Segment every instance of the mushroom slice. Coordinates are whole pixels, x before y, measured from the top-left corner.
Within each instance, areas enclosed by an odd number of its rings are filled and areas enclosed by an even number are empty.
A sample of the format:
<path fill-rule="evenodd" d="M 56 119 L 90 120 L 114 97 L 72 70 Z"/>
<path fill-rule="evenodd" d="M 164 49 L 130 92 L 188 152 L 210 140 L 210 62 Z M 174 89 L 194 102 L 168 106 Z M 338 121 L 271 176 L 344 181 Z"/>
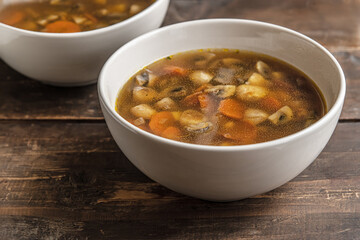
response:
<path fill-rule="evenodd" d="M 214 76 L 211 74 L 207 72 L 200 70 L 199 70 L 192 72 L 189 76 L 191 81 L 198 85 L 200 85 L 208 83 L 212 80 Z"/>
<path fill-rule="evenodd" d="M 181 125 L 186 126 L 194 125 L 198 124 L 202 122 L 206 122 L 207 119 L 206 119 L 205 115 L 198 111 L 194 110 L 185 110 L 181 115 L 179 120 Z"/>
<path fill-rule="evenodd" d="M 268 118 L 272 123 L 276 125 L 280 125 L 289 122 L 293 117 L 293 113 L 290 107 L 286 106 L 285 106 L 281 108 L 276 112 L 268 117 Z"/>
<path fill-rule="evenodd" d="M 217 72 L 216 77 L 215 75 L 214 81 L 219 83 L 222 84 L 228 84 L 232 83 L 233 79 L 234 79 L 235 69 L 227 68 L 222 68 L 220 67 Z"/>
<path fill-rule="evenodd" d="M 247 82 L 246 83 L 246 84 L 258 86 L 267 86 L 269 85 L 269 81 L 264 78 L 261 74 L 257 73 L 253 73 L 249 78 Z"/>
<path fill-rule="evenodd" d="M 157 78 L 158 77 L 149 71 L 147 70 L 137 75 L 136 76 L 136 83 L 141 86 L 145 86 L 150 85 L 148 86 L 153 87 L 155 84 Z"/>
<path fill-rule="evenodd" d="M 41 19 L 36 22 L 36 23 L 41 26 L 43 26 L 47 25 L 49 21 L 46 19 Z"/>
<path fill-rule="evenodd" d="M 183 86 L 177 86 L 173 87 L 170 87 L 163 90 L 160 95 L 166 97 L 171 97 L 178 98 L 185 97 L 187 95 L 187 91 L 185 87 Z"/>
<path fill-rule="evenodd" d="M 230 97 L 234 95 L 236 90 L 236 86 L 234 85 L 216 85 L 218 86 L 213 86 L 208 88 L 204 90 L 204 92 L 213 94 L 214 95 L 220 98 L 226 98 Z"/>
<path fill-rule="evenodd" d="M 80 16 L 72 16 L 73 19 L 75 23 L 80 25 L 84 23 L 86 20 L 87 22 L 87 18 Z"/>
<path fill-rule="evenodd" d="M 225 66 L 229 67 L 234 66 L 241 66 L 245 63 L 242 60 L 234 58 L 223 58 L 221 61 L 224 65 Z"/>
<path fill-rule="evenodd" d="M 60 17 L 60 16 L 52 14 L 53 15 L 49 15 L 47 18 L 48 21 L 54 21 L 59 19 Z"/>
<path fill-rule="evenodd" d="M 198 54 L 194 60 L 194 64 L 196 67 L 203 68 L 207 65 L 210 60 L 216 56 L 216 54 L 209 52 L 202 52 Z"/>
<path fill-rule="evenodd" d="M 195 110 L 185 110 L 181 115 L 179 121 L 180 123 L 184 128 L 186 130 L 189 132 L 196 133 L 205 133 L 213 129 L 213 125 L 211 122 L 207 121 L 207 119 L 204 114 Z"/>
<path fill-rule="evenodd" d="M 135 126 L 137 126 L 144 125 L 146 122 L 144 118 L 142 117 L 140 117 L 136 119 L 135 118 L 134 122 L 133 122 Z"/>
<path fill-rule="evenodd" d="M 146 87 L 145 87 L 138 86 L 133 89 L 133 97 L 135 101 L 139 102 L 148 103 L 146 102 L 151 102 L 155 100 L 157 96 L 157 92 L 154 89 Z"/>
<path fill-rule="evenodd" d="M 173 110 L 177 108 L 177 106 L 176 104 L 171 98 L 168 97 L 164 98 L 159 101 L 155 104 L 155 107 L 161 110 L 166 110 L 164 111 Z"/>
<path fill-rule="evenodd" d="M 258 61 L 256 64 L 256 68 L 259 73 L 266 78 L 269 78 L 271 74 L 271 69 L 267 64 L 262 61 Z"/>
<path fill-rule="evenodd" d="M 209 132 L 213 128 L 213 124 L 210 122 L 200 122 L 200 123 L 189 125 L 191 126 L 186 126 L 185 128 L 188 132 L 197 133 L 197 134 Z"/>
<path fill-rule="evenodd" d="M 135 106 L 130 109 L 130 112 L 136 117 L 146 119 L 150 119 L 152 115 L 156 113 L 156 112 L 152 107 L 147 104 L 142 104 Z"/>
<path fill-rule="evenodd" d="M 254 124 L 255 125 L 259 124 L 263 122 L 268 118 L 269 114 L 259 109 L 255 109 L 249 108 L 251 109 L 247 109 L 244 114 L 244 120 L 248 121 L 249 122 Z"/>
<path fill-rule="evenodd" d="M 236 94 L 237 98 L 241 100 L 246 101 L 252 102 L 257 101 L 265 97 L 268 93 L 267 89 L 263 88 L 264 87 L 249 85 L 244 84 L 239 86 L 238 86 L 236 90 Z"/>

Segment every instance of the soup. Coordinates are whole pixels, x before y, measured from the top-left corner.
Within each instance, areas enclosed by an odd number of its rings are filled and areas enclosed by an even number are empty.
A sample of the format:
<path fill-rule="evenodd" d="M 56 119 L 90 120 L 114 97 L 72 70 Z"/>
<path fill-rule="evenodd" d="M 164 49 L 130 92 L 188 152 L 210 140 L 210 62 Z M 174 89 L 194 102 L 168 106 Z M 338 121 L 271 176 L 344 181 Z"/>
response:
<path fill-rule="evenodd" d="M 207 50 L 195 50 L 176 54 L 160 60 L 146 67 L 137 73 L 127 82 L 119 93 L 116 103 L 116 110 L 121 116 L 134 125 L 146 131 L 169 139 L 196 144 L 224 146 L 250 144 L 264 142 L 280 138 L 297 132 L 311 125 L 324 115 L 326 108 L 322 95 L 312 80 L 303 73 L 286 63 L 274 58 L 257 53 L 236 50 L 220 49 L 209 49 Z"/>
<path fill-rule="evenodd" d="M 39 1 L 11 4 L 4 7 L 0 12 L 0 22 L 22 29 L 34 31 L 56 33 L 69 33 L 87 31 L 105 27 L 122 21 L 140 12 L 152 4 L 156 0 L 47 0 L 43 1 Z"/>

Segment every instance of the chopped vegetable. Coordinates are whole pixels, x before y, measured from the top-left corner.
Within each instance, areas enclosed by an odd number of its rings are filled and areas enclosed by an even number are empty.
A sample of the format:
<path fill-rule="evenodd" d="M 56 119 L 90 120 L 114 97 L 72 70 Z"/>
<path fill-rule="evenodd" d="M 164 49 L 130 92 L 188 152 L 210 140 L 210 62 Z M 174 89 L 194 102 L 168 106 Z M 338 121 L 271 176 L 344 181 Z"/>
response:
<path fill-rule="evenodd" d="M 255 125 L 259 124 L 263 122 L 268 118 L 269 114 L 259 109 L 254 109 L 250 108 L 246 110 L 245 109 L 244 116 L 244 120 L 249 122 Z"/>
<path fill-rule="evenodd" d="M 164 74 L 168 74 L 184 76 L 186 73 L 187 75 L 187 70 L 183 68 L 178 66 L 168 65 L 166 66 L 162 69 L 162 71 Z"/>
<path fill-rule="evenodd" d="M 179 120 L 181 125 L 185 126 L 189 126 L 194 125 L 205 122 L 207 121 L 206 117 L 202 113 L 195 110 L 185 110 L 181 115 Z"/>
<path fill-rule="evenodd" d="M 158 94 L 157 93 L 154 89 L 146 87 L 142 87 L 138 86 L 133 89 L 133 97 L 136 102 L 140 102 L 145 103 L 151 102 L 155 100 L 156 100 Z"/>
<path fill-rule="evenodd" d="M 15 11 L 17 12 L 10 12 L 4 13 L 4 14 L 0 16 L 0 22 L 4 23 L 5 24 L 13 26 L 14 25 L 18 23 L 24 19 L 24 13 L 19 11 Z"/>
<path fill-rule="evenodd" d="M 228 117 L 239 120 L 243 118 L 245 109 L 246 109 L 245 105 L 234 99 L 225 99 L 220 102 L 219 109 L 218 107 L 219 112 Z"/>
<path fill-rule="evenodd" d="M 135 123 L 133 124 L 137 126 L 144 125 L 146 123 L 145 119 L 142 117 L 138 117 L 140 118 L 135 119 L 133 123 Z"/>
<path fill-rule="evenodd" d="M 265 96 L 260 102 L 261 106 L 266 110 L 272 112 L 276 111 L 282 107 L 283 106 L 281 102 L 277 99 L 271 96 Z"/>
<path fill-rule="evenodd" d="M 218 97 L 223 99 L 226 98 L 230 97 L 234 95 L 236 90 L 236 86 L 234 85 L 218 85 L 216 86 L 210 87 L 204 90 L 205 93 L 210 93 Z"/>
<path fill-rule="evenodd" d="M 194 107 L 198 106 L 200 102 L 199 101 L 198 96 L 202 94 L 202 92 L 196 92 L 187 96 L 182 100 L 182 104 L 183 104 L 187 107 Z"/>
<path fill-rule="evenodd" d="M 44 30 L 45 32 L 54 33 L 71 33 L 80 32 L 81 30 L 80 26 L 77 24 L 73 22 L 61 20 L 54 22 L 46 25 Z"/>
<path fill-rule="evenodd" d="M 253 143 L 255 140 L 257 136 L 257 132 L 255 126 L 245 121 L 230 121 L 220 128 L 221 135 L 228 139 L 236 140 L 242 143 L 242 144 L 246 144 Z"/>
<path fill-rule="evenodd" d="M 200 71 L 195 71 L 190 74 L 189 77 L 195 84 L 200 85 L 208 83 L 212 80 L 213 76 L 213 75 L 207 72 L 198 70 Z"/>
<path fill-rule="evenodd" d="M 270 85 L 270 82 L 267 80 L 261 75 L 257 73 L 253 73 L 249 78 L 247 82 L 247 84 L 252 85 L 259 86 L 263 86 L 265 87 Z"/>
<path fill-rule="evenodd" d="M 266 78 L 269 78 L 271 74 L 271 70 L 269 66 L 265 63 L 262 61 L 258 61 L 256 64 L 256 68 L 259 73 Z"/>
<path fill-rule="evenodd" d="M 134 116 L 139 117 L 146 119 L 150 119 L 152 116 L 152 115 L 156 113 L 156 112 L 150 105 L 146 104 L 141 104 L 131 108 L 130 111 Z"/>
<path fill-rule="evenodd" d="M 284 124 L 292 120 L 293 117 L 293 113 L 290 107 L 286 106 L 284 106 L 276 112 L 267 118 L 273 123 L 273 124 L 278 125 Z"/>
<path fill-rule="evenodd" d="M 243 85 L 238 86 L 236 90 L 236 96 L 241 100 L 251 102 L 258 101 L 263 98 L 268 94 L 268 90 L 265 88 L 258 86 L 247 85 L 243 84 Z"/>
<path fill-rule="evenodd" d="M 178 140 L 177 141 L 181 139 L 181 130 L 178 128 L 173 126 L 169 126 L 171 127 L 168 127 L 163 131 L 161 135 L 162 137 L 174 140 Z"/>
<path fill-rule="evenodd" d="M 161 110 L 167 111 L 171 110 L 175 110 L 177 107 L 177 105 L 171 98 L 167 97 L 165 98 L 164 98 L 159 101 L 155 104 L 155 108 L 156 107 Z"/>
<path fill-rule="evenodd" d="M 174 125 L 176 121 L 174 118 L 172 113 L 170 112 L 165 111 L 163 112 L 159 112 L 153 115 L 152 115 L 149 125 L 150 128 L 155 134 L 160 135 L 164 132 L 163 131 L 169 127 Z"/>

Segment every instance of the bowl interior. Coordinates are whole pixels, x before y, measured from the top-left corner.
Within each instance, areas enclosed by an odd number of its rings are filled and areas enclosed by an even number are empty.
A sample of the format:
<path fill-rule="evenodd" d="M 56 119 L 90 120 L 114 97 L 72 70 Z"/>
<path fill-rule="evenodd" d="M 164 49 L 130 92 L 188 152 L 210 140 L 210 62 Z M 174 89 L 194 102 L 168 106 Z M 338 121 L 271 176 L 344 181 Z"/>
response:
<path fill-rule="evenodd" d="M 311 78 L 318 86 L 324 95 L 328 111 L 333 107 L 341 91 L 343 78 L 342 71 L 334 57 L 318 44 L 312 40 L 294 31 L 270 24 L 246 20 L 214 19 L 189 22 L 175 25 L 163 28 L 144 35 L 130 42 L 117 51 L 109 60 L 103 69 L 99 83 L 100 93 L 104 101 L 113 109 L 115 108 L 115 102 L 119 91 L 129 78 L 139 70 L 153 62 L 166 56 L 185 51 L 194 49 L 223 48 L 244 50 L 262 53 L 278 58 L 296 67 L 301 70 Z"/>

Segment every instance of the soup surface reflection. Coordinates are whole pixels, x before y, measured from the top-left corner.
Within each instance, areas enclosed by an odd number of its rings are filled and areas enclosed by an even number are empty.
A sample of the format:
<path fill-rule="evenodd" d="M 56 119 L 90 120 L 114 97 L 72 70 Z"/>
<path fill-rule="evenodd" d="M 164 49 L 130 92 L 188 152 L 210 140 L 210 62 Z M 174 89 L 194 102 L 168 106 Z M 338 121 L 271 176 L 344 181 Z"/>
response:
<path fill-rule="evenodd" d="M 297 132 L 311 125 L 324 115 L 326 108 L 322 95 L 314 82 L 303 73 L 289 64 L 274 58 L 261 54 L 237 50 L 219 49 L 209 49 L 207 50 L 195 50 L 181 53 L 170 56 L 153 63 L 136 73 L 124 86 L 119 93 L 116 105 L 116 111 L 129 122 L 146 131 L 169 139 L 196 144 L 226 146 L 258 143 L 277 139 Z"/>
<path fill-rule="evenodd" d="M 27 30 L 43 32 L 58 33 L 69 33 L 87 31 L 105 27 L 122 21 L 140 12 L 152 4 L 156 0 L 46 0 L 42 1 L 29 2 L 10 4 L 4 7 L 0 12 L 0 22 L 16 27 Z"/>

